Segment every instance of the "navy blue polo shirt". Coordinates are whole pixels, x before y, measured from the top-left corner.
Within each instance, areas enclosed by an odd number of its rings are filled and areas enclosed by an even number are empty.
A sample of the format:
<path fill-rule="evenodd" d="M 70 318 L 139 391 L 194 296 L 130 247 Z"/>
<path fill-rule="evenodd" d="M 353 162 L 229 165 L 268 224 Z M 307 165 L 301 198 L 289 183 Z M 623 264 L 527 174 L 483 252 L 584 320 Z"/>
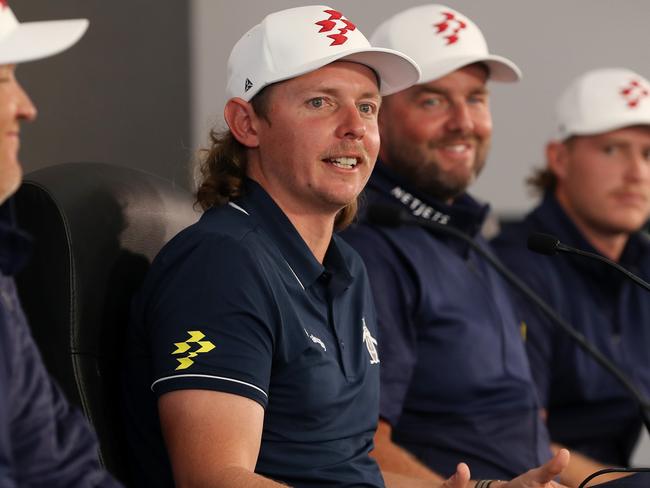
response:
<path fill-rule="evenodd" d="M 451 238 L 435 236 L 420 227 L 384 228 L 363 222 L 343 234 L 345 239 L 357 249 L 365 261 L 373 288 L 380 330 L 381 386 L 380 416 L 393 426 L 394 440 L 415 454 L 433 470 L 444 475 L 453 473 L 458 462 L 468 461 L 474 477 L 508 479 L 542 463 L 550 457 L 547 432 L 540 418 L 538 404 L 523 343 L 506 284 L 466 243 Z M 452 226 L 473 236 L 482 247 L 489 248 L 479 233 L 487 209 L 465 194 L 451 206 L 440 203 L 417 191 L 379 163 L 366 189 L 367 204 L 378 203 L 400 206 L 421 217 Z"/>
<path fill-rule="evenodd" d="M 551 257 L 532 253 L 526 249 L 527 236 L 532 232 L 543 232 L 555 235 L 563 242 L 574 247 L 598 253 L 579 231 L 552 195 L 547 193 L 542 203 L 519 223 L 506 226 L 494 244 L 502 259 L 564 318 L 581 332 L 593 344 L 624 371 L 646 396 L 650 395 L 650 298 L 647 293 L 604 264 L 588 259 L 563 254 Z M 615 379 L 577 346 L 569 337 L 550 322 L 531 304 L 521 298 L 519 318 L 527 324 L 527 347 L 535 380 L 542 400 L 548 411 L 548 426 L 552 439 L 608 464 L 627 465 L 642 424 L 637 404 Z M 618 263 L 646 280 L 650 280 L 650 242 L 647 236 L 638 233 L 631 236 Z"/>
<path fill-rule="evenodd" d="M 56 383 L 50 378 L 31 333 L 17 295 L 13 275 L 21 269 L 29 257 L 30 239 L 14 226 L 10 200 L 0 207 L 0 484 L 1 488 L 24 487 L 81 488 L 95 487 L 116 488 L 120 486 L 101 466 L 97 455 L 98 445 L 95 436 L 81 412 L 71 406 Z"/>
<path fill-rule="evenodd" d="M 265 410 L 263 434 L 256 472 L 297 487 L 348 486 L 382 487 L 383 481 L 376 463 L 369 456 L 378 417 L 379 385 L 379 362 L 375 313 L 365 269 L 359 256 L 337 236 L 333 237 L 321 266 L 291 223 L 262 187 L 249 179 L 243 196 L 230 204 L 206 211 L 199 222 L 182 231 L 158 254 L 136 301 L 127 368 L 127 409 L 133 453 L 139 472 L 140 486 L 172 486 L 169 465 L 162 446 L 156 408 L 156 398 L 170 391 L 185 389 L 207 389 L 240 395 L 258 402 Z"/>

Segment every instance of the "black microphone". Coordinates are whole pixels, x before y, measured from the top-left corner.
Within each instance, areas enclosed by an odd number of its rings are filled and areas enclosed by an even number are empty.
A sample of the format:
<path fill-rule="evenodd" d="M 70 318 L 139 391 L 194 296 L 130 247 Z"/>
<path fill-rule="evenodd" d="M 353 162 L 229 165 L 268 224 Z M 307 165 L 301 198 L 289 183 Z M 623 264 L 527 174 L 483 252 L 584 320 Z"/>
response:
<path fill-rule="evenodd" d="M 634 467 L 627 468 L 607 468 L 599 470 L 591 474 L 581 482 L 578 488 L 584 488 L 594 479 L 602 475 L 612 473 L 637 473 L 633 476 L 620 478 L 604 483 L 596 483 L 596 487 L 609 487 L 613 488 L 618 487 L 625 488 L 630 488 L 642 486 L 647 486 L 650 481 L 650 468 Z"/>
<path fill-rule="evenodd" d="M 538 233 L 533 233 L 529 235 L 527 243 L 528 249 L 534 252 L 547 255 L 554 255 L 558 252 L 563 252 L 567 253 L 598 260 L 615 269 L 639 286 L 650 292 L 650 284 L 621 266 L 617 263 L 601 255 L 571 247 L 560 242 L 558 238 L 550 234 Z"/>
<path fill-rule="evenodd" d="M 558 251 L 558 246 L 560 245 L 560 241 L 554 236 L 542 233 L 531 233 L 528 238 L 527 245 L 528 249 L 540 254 L 549 255 L 555 255 Z"/>
<path fill-rule="evenodd" d="M 371 205 L 368 209 L 366 216 L 370 222 L 376 225 L 390 227 L 396 227 L 400 225 L 411 225 L 421 227 L 433 233 L 453 236 L 465 242 L 475 251 L 479 254 L 512 286 L 532 302 L 536 304 L 542 312 L 572 338 L 580 348 L 590 356 L 602 367 L 617 379 L 639 404 L 642 419 L 646 428 L 650 434 L 650 404 L 643 394 L 624 373 L 599 350 L 586 339 L 584 335 L 556 313 L 551 306 L 547 303 L 525 283 L 500 262 L 498 258 L 475 242 L 472 237 L 453 227 L 412 215 L 402 208 L 391 205 Z M 556 239 L 558 244 L 563 245 Z M 554 248 L 561 250 L 558 246 Z"/>

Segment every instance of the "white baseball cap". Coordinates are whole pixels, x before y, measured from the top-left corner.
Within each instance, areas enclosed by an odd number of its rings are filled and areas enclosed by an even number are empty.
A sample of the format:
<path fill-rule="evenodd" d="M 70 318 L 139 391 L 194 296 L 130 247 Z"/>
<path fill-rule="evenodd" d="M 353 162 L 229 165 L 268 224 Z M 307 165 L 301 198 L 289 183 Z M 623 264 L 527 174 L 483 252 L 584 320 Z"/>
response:
<path fill-rule="evenodd" d="M 410 56 L 420 67 L 422 73 L 419 83 L 426 83 L 441 78 L 454 71 L 470 64 L 481 62 L 489 68 L 489 76 L 492 80 L 509 82 L 518 81 L 521 77 L 521 71 L 513 62 L 503 57 L 490 54 L 484 37 L 477 25 L 461 13 L 444 5 L 431 4 L 414 7 L 398 13 L 381 24 L 370 38 L 372 45 L 398 50 Z"/>
<path fill-rule="evenodd" d="M 19 23 L 15 16 L 7 4 L 7 0 L 0 0 L 0 64 L 11 64 L 35 60 L 53 55 L 65 50 L 77 42 L 88 28 L 88 19 L 82 19 L 45 21 Z"/>
<path fill-rule="evenodd" d="M 556 106 L 557 134 L 559 139 L 563 140 L 573 135 L 588 135 L 597 134 L 635 125 L 650 125 L 650 82 L 640 75 L 630 70 L 621 68 L 607 68 L 588 71 L 573 81 L 561 96 Z"/>
<path fill-rule="evenodd" d="M 417 65 L 407 56 L 392 50 L 372 47 L 360 30 L 340 12 L 328 6 L 319 5 L 293 8 L 270 14 L 250 30 L 234 45 L 228 61 L 226 93 L 229 98 L 238 97 L 248 101 L 264 87 L 270 84 L 303 75 L 338 60 L 353 61 L 367 66 L 375 71 L 380 81 L 380 94 L 385 95 L 402 90 L 416 83 L 420 74 Z"/>

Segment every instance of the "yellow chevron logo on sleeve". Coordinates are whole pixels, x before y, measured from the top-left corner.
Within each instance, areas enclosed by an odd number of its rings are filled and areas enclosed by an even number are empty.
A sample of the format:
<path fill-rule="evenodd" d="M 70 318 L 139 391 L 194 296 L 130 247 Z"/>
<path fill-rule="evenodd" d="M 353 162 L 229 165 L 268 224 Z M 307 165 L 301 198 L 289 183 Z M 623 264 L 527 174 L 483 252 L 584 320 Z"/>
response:
<path fill-rule="evenodd" d="M 216 346 L 208 340 L 204 341 L 205 335 L 200 331 L 194 330 L 192 331 L 187 331 L 187 333 L 190 337 L 183 342 L 173 343 L 176 348 L 171 354 L 173 355 L 182 354 L 191 351 L 187 355 L 176 359 L 180 363 L 174 370 L 183 370 L 189 368 L 194 362 L 192 358 L 196 357 L 199 354 L 206 353 L 213 350 Z M 190 350 L 194 347 L 194 350 Z"/>

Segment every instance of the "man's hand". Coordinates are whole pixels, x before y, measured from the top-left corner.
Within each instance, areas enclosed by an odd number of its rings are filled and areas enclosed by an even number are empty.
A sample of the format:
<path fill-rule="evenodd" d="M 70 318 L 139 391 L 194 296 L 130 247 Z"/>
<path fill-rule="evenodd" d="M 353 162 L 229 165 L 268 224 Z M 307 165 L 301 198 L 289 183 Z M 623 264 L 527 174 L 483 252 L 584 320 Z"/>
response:
<path fill-rule="evenodd" d="M 470 471 L 468 465 L 464 463 L 458 463 L 456 471 L 451 477 L 444 481 L 440 488 L 469 488 L 472 484 L 468 484 L 470 480 Z"/>
<path fill-rule="evenodd" d="M 561 488 L 564 486 L 553 480 L 565 470 L 569 463 L 570 457 L 569 451 L 565 449 L 560 449 L 553 458 L 543 465 L 537 468 L 532 469 L 508 482 L 491 487 L 498 488 Z"/>
<path fill-rule="evenodd" d="M 445 481 L 415 478 L 396 473 L 388 472 L 382 472 L 387 488 L 430 488 L 434 487 L 439 488 L 471 488 L 473 483 L 470 479 L 470 472 L 466 463 L 459 463 L 455 473 Z"/>

